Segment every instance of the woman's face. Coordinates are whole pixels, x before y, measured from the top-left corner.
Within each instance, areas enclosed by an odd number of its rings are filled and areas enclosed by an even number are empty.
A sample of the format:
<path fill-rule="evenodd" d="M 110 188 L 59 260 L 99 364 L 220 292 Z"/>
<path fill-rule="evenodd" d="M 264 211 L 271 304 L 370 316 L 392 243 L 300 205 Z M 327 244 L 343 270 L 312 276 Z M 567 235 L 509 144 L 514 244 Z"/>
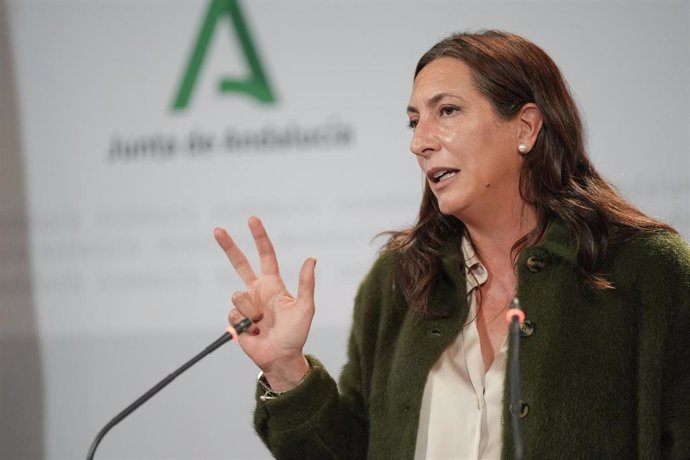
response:
<path fill-rule="evenodd" d="M 410 148 L 415 155 L 432 191 L 436 197 L 442 213 L 455 216 L 464 221 L 490 216 L 522 202 L 519 192 L 519 180 L 522 157 L 518 150 L 520 127 L 519 117 L 509 121 L 502 120 L 495 112 L 488 99 L 474 87 L 469 67 L 459 59 L 444 57 L 434 60 L 421 70 L 415 79 L 408 109 L 408 116 L 414 132 Z"/>

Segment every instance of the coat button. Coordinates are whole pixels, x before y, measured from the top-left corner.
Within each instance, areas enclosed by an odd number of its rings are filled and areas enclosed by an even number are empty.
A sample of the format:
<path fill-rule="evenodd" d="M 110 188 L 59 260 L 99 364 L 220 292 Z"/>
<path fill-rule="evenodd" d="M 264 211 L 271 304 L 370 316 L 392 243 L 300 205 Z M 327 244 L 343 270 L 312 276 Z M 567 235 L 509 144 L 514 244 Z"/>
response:
<path fill-rule="evenodd" d="M 524 338 L 525 337 L 529 337 L 533 334 L 536 327 L 535 323 L 532 322 L 532 321 L 526 320 L 520 325 L 520 336 Z"/>
<path fill-rule="evenodd" d="M 537 256 L 533 256 L 528 258 L 526 263 L 529 271 L 533 273 L 537 273 L 545 268 L 546 264 L 545 260 L 541 257 Z"/>
<path fill-rule="evenodd" d="M 517 414 L 521 419 L 526 417 L 527 416 L 529 411 L 529 407 L 527 403 L 523 400 L 519 400 L 519 407 L 517 412 L 513 410 L 513 407 L 511 403 L 510 408 L 511 415 L 512 414 L 518 413 Z"/>

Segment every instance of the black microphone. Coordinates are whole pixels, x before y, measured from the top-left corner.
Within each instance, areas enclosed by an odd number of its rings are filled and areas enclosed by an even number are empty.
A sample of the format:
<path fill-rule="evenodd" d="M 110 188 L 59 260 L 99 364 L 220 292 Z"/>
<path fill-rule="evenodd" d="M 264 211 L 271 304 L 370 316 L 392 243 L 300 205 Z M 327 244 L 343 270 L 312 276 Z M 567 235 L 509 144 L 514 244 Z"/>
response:
<path fill-rule="evenodd" d="M 520 374 L 519 357 L 520 335 L 520 326 L 525 320 L 525 316 L 524 312 L 521 308 L 518 298 L 516 297 L 512 300 L 510 309 L 506 312 L 506 318 L 510 325 L 509 329 L 511 354 L 509 366 L 510 378 L 510 404 L 511 422 L 515 451 L 515 459 L 520 460 L 524 459 L 524 440 L 522 430 L 522 425 L 520 415 L 521 406 L 520 401 Z"/>
<path fill-rule="evenodd" d="M 96 450 L 103 437 L 116 425 L 143 404 L 169 384 L 178 376 L 184 372 L 203 358 L 224 344 L 246 331 L 252 324 L 251 320 L 245 318 L 235 325 L 228 327 L 228 331 L 172 373 L 158 383 L 119 413 L 99 431 L 91 445 L 87 455 L 87 460 L 92 460 Z"/>

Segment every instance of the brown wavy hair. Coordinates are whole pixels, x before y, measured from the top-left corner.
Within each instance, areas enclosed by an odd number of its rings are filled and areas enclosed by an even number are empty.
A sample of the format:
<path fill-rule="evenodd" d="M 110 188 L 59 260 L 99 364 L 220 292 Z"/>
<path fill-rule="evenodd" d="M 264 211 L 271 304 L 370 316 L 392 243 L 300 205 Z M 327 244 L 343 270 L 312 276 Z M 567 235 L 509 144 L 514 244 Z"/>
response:
<path fill-rule="evenodd" d="M 612 289 L 613 285 L 600 270 L 612 243 L 625 241 L 641 231 L 676 231 L 668 225 L 645 215 L 620 196 L 614 189 L 594 168 L 585 149 L 583 129 L 578 109 L 556 64 L 541 48 L 520 36 L 496 30 L 474 33 L 459 33 L 440 41 L 422 56 L 416 67 L 414 78 L 429 63 L 440 57 L 458 58 L 470 68 L 475 87 L 489 100 L 498 116 L 505 120 L 513 119 L 525 103 L 535 103 L 542 113 L 543 125 L 531 152 L 524 157 L 520 178 L 520 193 L 522 198 L 536 209 L 538 223 L 536 228 L 516 242 L 512 249 L 514 260 L 522 249 L 539 242 L 552 218 L 559 218 L 572 230 L 576 242 L 578 268 L 586 283 L 597 289 Z M 450 235 L 466 231 L 458 218 L 440 213 L 437 200 L 426 183 L 416 225 L 401 231 L 390 232 L 391 237 L 382 250 L 397 253 L 400 261 L 398 284 L 411 308 L 421 314 L 428 314 L 428 299 L 439 270 L 441 243 Z"/>

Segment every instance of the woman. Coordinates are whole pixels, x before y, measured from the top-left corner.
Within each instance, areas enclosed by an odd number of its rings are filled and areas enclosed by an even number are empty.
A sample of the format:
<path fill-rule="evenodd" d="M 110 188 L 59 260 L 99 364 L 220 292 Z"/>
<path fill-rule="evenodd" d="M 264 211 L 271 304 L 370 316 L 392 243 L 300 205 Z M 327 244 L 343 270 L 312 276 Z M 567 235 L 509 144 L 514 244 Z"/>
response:
<path fill-rule="evenodd" d="M 412 228 L 392 234 L 382 254 L 362 284 L 357 296 L 346 364 L 337 385 L 315 358 L 302 353 L 314 310 L 314 259 L 307 259 L 302 268 L 296 297 L 291 296 L 280 278 L 276 257 L 262 223 L 254 217 L 248 221 L 260 256 L 261 272 L 258 276 L 224 230 L 216 229 L 216 237 L 248 288 L 234 295 L 230 323 L 252 317 L 256 329 L 239 340 L 244 350 L 262 370 L 254 422 L 260 436 L 277 458 L 509 458 L 513 456 L 508 404 L 504 392 L 507 324 L 503 318 L 512 298 L 518 296 L 527 316 L 521 341 L 522 393 L 521 413 L 527 454 L 531 458 L 687 458 L 690 451 L 690 249 L 671 227 L 646 216 L 620 197 L 598 174 L 586 156 L 579 114 L 556 65 L 540 48 L 519 36 L 495 31 L 450 36 L 430 49 L 418 62 L 408 112 L 413 135 L 411 148 L 427 180 L 418 221 Z"/>

